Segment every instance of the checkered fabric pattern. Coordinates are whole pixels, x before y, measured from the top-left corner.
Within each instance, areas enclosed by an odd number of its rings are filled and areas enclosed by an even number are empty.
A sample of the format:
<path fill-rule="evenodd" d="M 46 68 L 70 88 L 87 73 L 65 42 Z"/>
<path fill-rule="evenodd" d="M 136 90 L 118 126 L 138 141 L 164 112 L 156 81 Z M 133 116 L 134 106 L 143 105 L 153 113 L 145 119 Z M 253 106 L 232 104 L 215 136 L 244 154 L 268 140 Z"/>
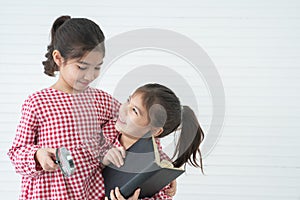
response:
<path fill-rule="evenodd" d="M 104 132 L 104 135 L 108 141 L 109 140 L 115 147 L 120 147 L 122 146 L 119 139 L 120 137 L 120 133 L 118 132 Z M 170 189 L 170 185 L 165 186 L 160 192 L 155 194 L 152 198 L 143 198 L 143 200 L 172 200 L 172 197 L 171 197 L 166 194 L 166 190 L 169 189 Z M 171 161 L 167 154 L 166 154 L 162 151 L 162 147 L 159 139 L 157 137 L 155 140 L 157 145 L 161 160 L 167 160 Z"/>
<path fill-rule="evenodd" d="M 108 94 L 100 90 L 91 88 L 86 89 L 83 93 L 77 94 L 69 94 L 50 88 L 32 94 L 24 103 L 22 109 L 22 116 L 19 124 L 17 128 L 17 133 L 13 145 L 8 154 L 17 172 L 22 175 L 22 190 L 20 199 L 37 199 L 41 200 L 56 199 L 68 199 L 77 200 L 88 199 L 95 200 L 104 198 L 104 186 L 99 159 L 106 153 L 108 145 L 101 135 L 101 131 L 111 134 L 116 133 L 114 126 L 120 104 Z M 64 177 L 60 170 L 49 172 L 44 171 L 34 160 L 34 155 L 38 148 L 43 147 L 55 148 L 64 147 L 70 150 L 76 166 L 75 173 L 70 177 Z"/>

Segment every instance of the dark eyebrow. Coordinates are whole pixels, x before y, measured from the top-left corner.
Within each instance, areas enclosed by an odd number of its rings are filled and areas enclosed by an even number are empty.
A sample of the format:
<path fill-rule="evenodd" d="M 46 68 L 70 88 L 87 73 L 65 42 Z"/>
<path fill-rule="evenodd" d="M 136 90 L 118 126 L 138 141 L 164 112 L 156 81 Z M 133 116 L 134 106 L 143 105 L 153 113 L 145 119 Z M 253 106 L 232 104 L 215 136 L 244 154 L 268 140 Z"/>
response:
<path fill-rule="evenodd" d="M 91 64 L 84 61 L 78 61 L 78 63 L 85 65 L 91 66 Z M 99 66 L 103 64 L 103 60 L 102 62 L 96 65 L 97 66 Z"/>

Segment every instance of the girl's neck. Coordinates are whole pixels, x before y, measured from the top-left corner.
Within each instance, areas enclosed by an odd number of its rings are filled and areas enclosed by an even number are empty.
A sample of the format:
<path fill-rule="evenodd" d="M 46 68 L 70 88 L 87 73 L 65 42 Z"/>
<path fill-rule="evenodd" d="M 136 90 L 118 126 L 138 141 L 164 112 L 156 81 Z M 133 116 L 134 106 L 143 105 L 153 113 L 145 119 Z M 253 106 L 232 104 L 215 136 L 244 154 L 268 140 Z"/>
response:
<path fill-rule="evenodd" d="M 129 137 L 125 134 L 121 134 L 120 137 L 120 142 L 122 146 L 126 149 L 127 149 L 135 143 L 138 139 L 138 138 Z"/>
<path fill-rule="evenodd" d="M 55 84 L 50 87 L 52 88 L 68 94 L 75 94 L 83 92 L 84 91 L 78 91 L 76 90 L 72 87 L 71 87 L 62 80 L 61 79 L 60 77 L 59 79 Z"/>
<path fill-rule="evenodd" d="M 55 89 L 68 94 L 73 94 L 73 93 L 72 89 L 66 87 L 62 87 L 60 84 L 56 83 L 50 87 L 54 89 Z"/>

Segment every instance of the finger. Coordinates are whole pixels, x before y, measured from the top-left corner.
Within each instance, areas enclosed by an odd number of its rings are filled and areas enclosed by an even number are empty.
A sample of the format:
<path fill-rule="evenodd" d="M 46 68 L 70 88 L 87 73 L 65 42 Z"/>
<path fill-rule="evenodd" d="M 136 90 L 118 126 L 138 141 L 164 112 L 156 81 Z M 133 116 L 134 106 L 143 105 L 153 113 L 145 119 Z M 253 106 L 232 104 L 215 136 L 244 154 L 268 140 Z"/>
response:
<path fill-rule="evenodd" d="M 111 190 L 110 195 L 111 200 L 116 200 L 115 193 L 114 195 L 114 190 Z"/>
<path fill-rule="evenodd" d="M 103 158 L 102 163 L 106 166 L 110 164 L 111 162 L 111 158 L 110 151 L 112 150 L 109 150 Z"/>
<path fill-rule="evenodd" d="M 122 152 L 122 149 L 118 148 L 117 148 L 115 149 L 114 150 L 114 154 L 115 158 L 120 166 L 124 164 Z"/>
<path fill-rule="evenodd" d="M 166 190 L 166 194 L 171 197 L 172 197 L 176 194 L 172 191 Z"/>
<path fill-rule="evenodd" d="M 175 191 L 172 189 L 168 189 L 165 191 L 168 196 L 173 197 L 175 195 Z"/>
<path fill-rule="evenodd" d="M 47 148 L 46 150 L 49 157 L 54 161 L 56 161 L 57 160 L 56 155 L 56 149 L 52 148 Z"/>
<path fill-rule="evenodd" d="M 108 197 L 105 197 L 105 200 L 108 200 Z"/>
<path fill-rule="evenodd" d="M 177 183 L 176 179 L 172 181 L 171 184 L 171 188 L 170 188 L 172 191 L 172 195 L 173 197 L 176 193 L 177 189 Z"/>
<path fill-rule="evenodd" d="M 119 188 L 117 186 L 115 189 L 115 193 L 118 200 L 125 200 L 125 199 L 120 192 Z"/>
<path fill-rule="evenodd" d="M 48 172 L 54 171 L 58 168 L 51 167 L 53 166 L 46 165 L 42 168 L 46 171 L 50 171 Z"/>
<path fill-rule="evenodd" d="M 46 150 L 48 155 L 54 160 L 56 160 L 56 149 L 52 148 L 47 148 Z"/>
<path fill-rule="evenodd" d="M 125 158 L 126 156 L 126 152 L 124 148 L 125 147 L 119 147 L 119 150 L 122 156 L 122 158 Z"/>
<path fill-rule="evenodd" d="M 131 200 L 137 200 L 139 196 L 140 192 L 140 188 L 138 188 L 134 193 L 134 194 L 131 198 Z"/>
<path fill-rule="evenodd" d="M 116 159 L 114 154 L 112 150 L 107 157 L 107 158 L 109 161 L 109 162 L 118 167 L 120 167 L 120 164 L 118 163 L 118 159 Z"/>
<path fill-rule="evenodd" d="M 45 161 L 46 161 L 46 167 L 47 169 L 45 170 L 51 171 L 55 170 L 59 167 L 58 166 L 53 160 L 51 157 L 47 157 Z"/>
<path fill-rule="evenodd" d="M 47 148 L 47 151 L 52 154 L 55 155 L 56 153 L 56 149 L 54 148 Z"/>
<path fill-rule="evenodd" d="M 167 189 L 165 190 L 167 195 L 171 196 L 172 192 L 172 189 Z"/>
<path fill-rule="evenodd" d="M 176 189 L 172 187 L 168 189 L 165 190 L 169 193 L 173 193 L 175 190 Z"/>
<path fill-rule="evenodd" d="M 120 161 L 119 163 L 119 158 L 118 158 L 120 155 L 119 151 L 117 149 L 113 149 L 111 152 L 111 155 L 112 161 L 116 166 L 120 167 L 121 165 Z"/>
<path fill-rule="evenodd" d="M 121 154 L 119 150 L 118 149 L 114 149 L 111 153 L 112 158 L 112 162 L 116 164 L 115 165 L 119 167 L 123 165 L 123 159 Z"/>
<path fill-rule="evenodd" d="M 120 165 L 122 166 L 124 163 L 123 157 L 124 159 L 125 157 L 125 149 L 124 151 L 123 147 L 116 149 L 116 156 Z"/>
<path fill-rule="evenodd" d="M 176 188 L 177 184 L 176 179 L 174 180 L 170 183 L 170 189 L 172 189 L 176 190 Z"/>

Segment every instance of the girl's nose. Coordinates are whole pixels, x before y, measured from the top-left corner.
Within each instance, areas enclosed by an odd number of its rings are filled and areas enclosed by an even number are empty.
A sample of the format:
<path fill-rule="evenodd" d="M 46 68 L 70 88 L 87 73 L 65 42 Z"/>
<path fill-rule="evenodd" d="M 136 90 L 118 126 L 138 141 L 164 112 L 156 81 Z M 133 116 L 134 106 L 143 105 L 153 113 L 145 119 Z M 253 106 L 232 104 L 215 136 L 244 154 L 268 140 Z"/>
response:
<path fill-rule="evenodd" d="M 84 79 L 89 81 L 93 81 L 96 77 L 96 75 L 95 71 L 90 69 L 91 70 L 87 70 L 87 72 L 85 74 Z"/>
<path fill-rule="evenodd" d="M 127 101 L 126 103 L 122 104 L 122 112 L 124 116 L 127 116 L 129 108 L 129 105 Z"/>

